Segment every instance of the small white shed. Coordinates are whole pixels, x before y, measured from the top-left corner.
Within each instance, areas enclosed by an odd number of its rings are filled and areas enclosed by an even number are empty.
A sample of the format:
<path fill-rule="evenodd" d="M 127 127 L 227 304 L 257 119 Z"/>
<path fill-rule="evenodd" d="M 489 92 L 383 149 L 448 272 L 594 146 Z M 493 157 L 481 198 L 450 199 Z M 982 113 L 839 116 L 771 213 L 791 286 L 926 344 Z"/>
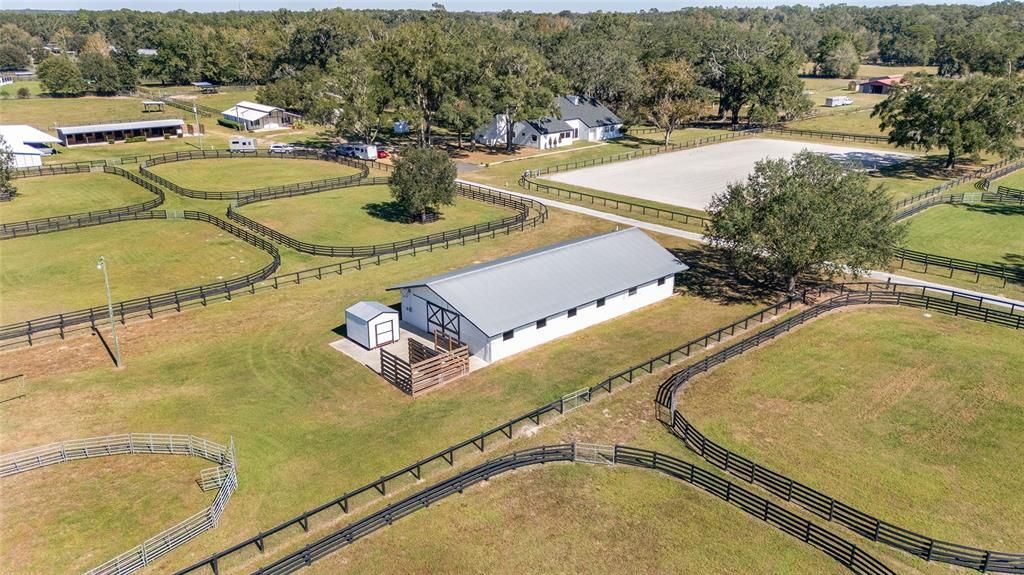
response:
<path fill-rule="evenodd" d="M 399 339 L 399 312 L 381 303 L 372 301 L 360 301 L 350 307 L 346 311 L 346 325 L 347 337 L 367 349 L 372 349 L 386 345 Z"/>

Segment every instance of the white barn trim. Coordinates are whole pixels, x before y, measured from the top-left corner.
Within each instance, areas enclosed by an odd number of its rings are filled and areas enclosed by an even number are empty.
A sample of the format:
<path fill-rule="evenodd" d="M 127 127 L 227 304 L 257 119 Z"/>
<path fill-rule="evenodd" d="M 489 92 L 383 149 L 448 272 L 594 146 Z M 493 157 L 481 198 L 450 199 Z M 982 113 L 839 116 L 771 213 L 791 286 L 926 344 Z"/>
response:
<path fill-rule="evenodd" d="M 673 295 L 674 274 L 687 270 L 687 266 L 641 231 L 633 228 L 560 244 L 441 275 L 392 287 L 401 291 L 403 321 L 429 333 L 441 331 L 467 344 L 471 354 L 488 362 L 496 361 L 541 344 L 654 303 Z"/>

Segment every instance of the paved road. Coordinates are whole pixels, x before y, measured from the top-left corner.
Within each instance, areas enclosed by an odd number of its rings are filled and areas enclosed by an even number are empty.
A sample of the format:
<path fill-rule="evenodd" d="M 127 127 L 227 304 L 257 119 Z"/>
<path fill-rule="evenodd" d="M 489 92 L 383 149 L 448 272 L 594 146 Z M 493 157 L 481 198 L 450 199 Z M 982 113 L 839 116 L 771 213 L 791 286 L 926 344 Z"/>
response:
<path fill-rule="evenodd" d="M 466 180 L 459 180 L 465 183 L 475 185 L 502 192 L 539 201 L 550 207 L 561 209 L 663 234 L 695 241 L 707 242 L 707 238 L 701 234 L 658 224 L 638 220 L 573 204 L 566 203 L 544 197 L 494 187 Z M 890 273 L 882 271 L 872 271 L 867 274 L 868 278 L 884 281 L 891 280 L 892 282 L 955 290 L 962 293 L 978 297 L 983 297 L 1001 301 L 1008 307 L 1018 306 L 1024 308 L 1024 301 L 995 295 L 988 293 Z"/>

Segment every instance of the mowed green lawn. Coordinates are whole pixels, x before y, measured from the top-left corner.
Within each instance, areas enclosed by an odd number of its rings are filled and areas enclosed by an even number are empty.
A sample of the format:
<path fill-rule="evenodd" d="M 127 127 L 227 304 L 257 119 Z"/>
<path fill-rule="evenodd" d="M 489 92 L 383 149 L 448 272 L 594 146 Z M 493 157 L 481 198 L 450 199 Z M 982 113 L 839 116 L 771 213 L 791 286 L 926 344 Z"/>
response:
<path fill-rule="evenodd" d="M 219 158 L 166 163 L 149 168 L 152 172 L 186 188 L 207 191 L 224 191 L 243 190 L 348 176 L 359 172 L 356 168 L 340 163 L 316 160 L 301 160 L 282 158 L 256 158 L 241 156 L 236 158 Z"/>
<path fill-rule="evenodd" d="M 96 261 L 101 255 L 107 258 L 113 299 L 117 301 L 225 280 L 255 271 L 270 261 L 270 255 L 209 224 L 181 219 L 125 222 L 0 241 L 0 255 L 4 263 L 0 271 L 0 323 L 5 324 L 105 304 L 105 294 L 102 273 L 96 269 Z"/>
<path fill-rule="evenodd" d="M 183 111 L 168 107 L 164 112 L 143 113 L 142 108 L 142 99 L 131 97 L 107 97 L 85 96 L 74 98 L 39 98 L 0 100 L 0 117 L 4 118 L 5 123 L 27 124 L 56 136 L 56 127 L 138 120 L 151 120 L 167 118 L 186 118 Z"/>
<path fill-rule="evenodd" d="M 215 496 L 215 491 L 203 493 L 195 482 L 200 470 L 212 466 L 210 462 L 193 457 L 157 455 L 123 455 L 56 465 L 0 479 L 0 514 L 4 519 L 0 524 L 0 540 L 4 541 L 4 553 L 0 553 L 0 571 L 7 573 L 78 573 L 93 568 L 207 507 Z M 91 537 L 82 546 L 68 546 L 69 534 L 92 533 Z M 53 522 L 45 523 L 34 520 L 41 508 Z M 72 495 L 68 497 L 53 497 L 56 484 Z"/>
<path fill-rule="evenodd" d="M 375 185 L 344 188 L 308 195 L 256 203 L 239 208 L 240 213 L 287 235 L 307 242 L 331 245 L 369 245 L 395 242 L 496 220 L 515 215 L 515 210 L 458 196 L 454 205 L 439 207 L 440 220 L 425 224 L 402 221 L 400 207 L 393 202 L 387 185 Z"/>
<path fill-rule="evenodd" d="M 1024 354 L 1019 331 L 915 309 L 853 309 L 812 323 L 693 381 L 678 399 L 681 411 L 709 437 L 767 467 L 810 485 L 866 512 L 918 532 L 949 541 L 1010 552 L 1020 552 L 1024 534 L 1024 479 L 1017 464 L 1024 439 Z"/>
<path fill-rule="evenodd" d="M 906 248 L 934 254 L 988 263 L 1009 263 L 1021 265 L 1024 260 L 1024 206 L 987 204 L 962 204 L 933 206 L 909 219 L 909 230 L 906 242 Z"/>
<path fill-rule="evenodd" d="M 394 573 L 569 573 L 592 574 L 677 573 L 733 573 L 840 574 L 846 570 L 823 553 L 688 484 L 648 470 L 566 463 L 549 465 L 505 474 L 420 510 L 314 564 L 310 574 L 375 574 L 385 565 Z"/>
<path fill-rule="evenodd" d="M 154 194 L 119 176 L 102 173 L 82 173 L 51 176 L 24 178 L 13 180 L 18 192 L 13 201 L 0 203 L 0 223 L 6 223 L 113 208 L 147 201 L 155 198 Z"/>
<path fill-rule="evenodd" d="M 994 192 L 997 186 L 1005 186 L 1013 189 L 1024 190 L 1024 170 L 1020 170 L 1015 173 L 1004 178 L 997 180 L 994 184 L 996 187 L 993 187 L 992 189 Z"/>
<path fill-rule="evenodd" d="M 682 295 L 499 362 L 413 401 L 361 365 L 331 348 L 349 305 L 363 299 L 395 303 L 396 293 L 384 291 L 388 286 L 591 233 L 615 229 L 613 224 L 554 210 L 551 219 L 539 229 L 399 259 L 383 265 L 266 291 L 182 313 L 157 316 L 156 322 L 130 322 L 120 333 L 126 368 L 112 372 L 97 340 L 86 336 L 68 340 L 66 362 L 40 364 L 56 347 L 44 345 L 5 352 L 5 372 L 24 373 L 33 381 L 27 397 L 5 409 L 0 441 L 11 450 L 68 437 L 144 429 L 192 432 L 221 442 L 233 435 L 237 444 L 241 485 L 219 527 L 161 563 L 167 572 L 402 466 L 606 376 L 649 356 L 653 350 L 666 349 L 750 313 L 754 305 L 726 305 Z M 58 430 L 38 415 L 44 405 L 62 405 L 62 428 Z M 95 533 L 69 532 L 66 545 L 82 547 Z M 73 496 L 56 485 L 53 497 Z M 47 513 L 33 519 L 54 526 Z"/>

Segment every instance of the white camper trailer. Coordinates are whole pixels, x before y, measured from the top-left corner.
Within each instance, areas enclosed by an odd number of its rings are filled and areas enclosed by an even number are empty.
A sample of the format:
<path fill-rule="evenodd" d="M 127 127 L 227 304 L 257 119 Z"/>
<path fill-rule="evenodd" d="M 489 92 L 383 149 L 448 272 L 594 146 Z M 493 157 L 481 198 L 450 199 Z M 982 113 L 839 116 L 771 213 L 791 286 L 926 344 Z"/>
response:
<path fill-rule="evenodd" d="M 232 153 L 255 153 L 257 150 L 255 138 L 237 137 L 232 137 L 229 141 L 229 151 Z"/>

